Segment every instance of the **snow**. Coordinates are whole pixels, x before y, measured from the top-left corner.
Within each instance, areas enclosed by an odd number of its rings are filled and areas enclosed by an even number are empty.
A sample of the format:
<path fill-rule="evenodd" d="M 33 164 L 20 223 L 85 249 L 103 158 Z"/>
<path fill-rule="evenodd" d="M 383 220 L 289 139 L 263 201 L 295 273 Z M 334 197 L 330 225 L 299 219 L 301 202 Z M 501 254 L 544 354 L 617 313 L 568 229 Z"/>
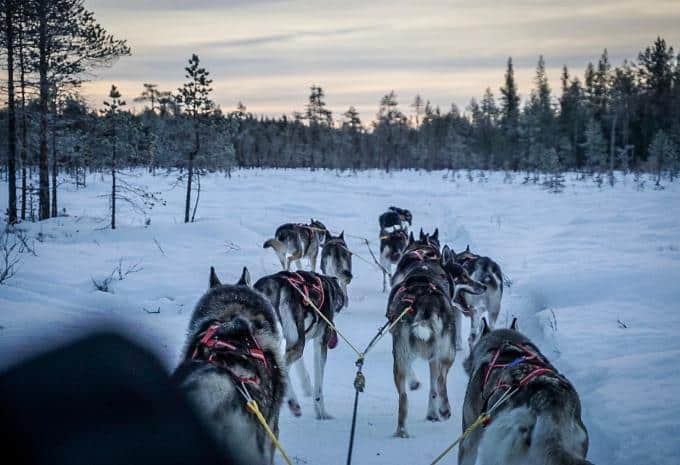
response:
<path fill-rule="evenodd" d="M 610 189 L 575 181 L 570 175 L 563 194 L 549 194 L 535 186 L 504 182 L 502 173 L 491 173 L 484 183 L 442 173 L 400 172 L 389 174 L 373 171 L 353 175 L 301 170 L 239 170 L 229 179 L 217 174 L 204 178 L 196 224 L 183 225 L 183 194 L 181 188 L 171 189 L 174 177 L 142 175 L 136 180 L 164 193 L 168 205 L 154 208 L 149 226 L 123 206 L 118 217 L 119 230 L 106 229 L 108 178 L 92 175 L 85 190 L 62 185 L 60 203 L 70 216 L 24 226 L 32 237 L 42 233 L 42 242 L 35 241 L 37 257 L 24 254 L 18 274 L 0 289 L 0 368 L 68 339 L 92 327 L 107 324 L 122 328 L 158 354 L 170 370 L 175 366 L 193 305 L 207 288 L 209 267 L 214 264 L 223 282 L 235 282 L 245 264 L 255 279 L 279 269 L 275 255 L 261 246 L 280 223 L 318 218 L 335 232 L 377 239 L 377 216 L 392 204 L 412 210 L 415 230 L 439 228 L 442 239 L 457 251 L 467 246 L 496 260 L 514 283 L 504 294 L 500 325 L 518 315 L 521 328 L 574 384 L 583 401 L 583 417 L 590 434 L 590 459 L 597 464 L 676 464 L 680 462 L 680 362 L 680 188 L 676 183 L 661 191 L 637 191 L 629 177 Z M 458 354 L 448 382 L 453 418 L 445 423 L 425 422 L 428 374 L 425 361 L 416 362 L 415 369 L 424 386 L 409 395 L 408 439 L 395 439 L 397 398 L 392 379 L 391 341 L 388 335 L 367 358 L 365 366 L 367 389 L 360 397 L 354 462 L 358 464 L 427 464 L 461 432 L 461 407 L 467 380 L 461 366 L 465 354 Z M 302 397 L 303 416 L 295 419 L 284 406 L 281 419 L 281 441 L 297 463 L 344 463 L 352 410 L 355 354 L 342 342 L 329 353 L 325 386 L 326 405 L 335 420 L 316 421 L 311 399 Z M 383 322 L 386 297 L 381 291 L 381 275 L 370 265 L 355 259 L 349 306 L 337 318 L 338 327 L 357 345 L 364 346 Z M 112 282 L 112 294 L 94 290 L 92 280 L 107 277 L 122 257 L 124 269 L 138 262 L 143 270 Z M 370 257 L 359 239 L 349 237 L 349 245 L 359 256 Z M 0 208 L 7 206 L 7 186 L 1 183 Z M 456 450 L 443 463 L 456 463 Z M 312 350 L 308 350 L 307 365 L 311 370 Z"/>

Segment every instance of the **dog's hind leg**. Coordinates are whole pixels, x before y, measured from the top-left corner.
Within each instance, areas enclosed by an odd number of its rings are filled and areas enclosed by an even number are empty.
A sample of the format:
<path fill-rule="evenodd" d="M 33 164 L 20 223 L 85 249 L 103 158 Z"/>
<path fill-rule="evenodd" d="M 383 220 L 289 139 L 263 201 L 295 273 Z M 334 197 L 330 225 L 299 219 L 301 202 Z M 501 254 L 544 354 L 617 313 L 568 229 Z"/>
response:
<path fill-rule="evenodd" d="M 451 409 L 448 397 L 447 386 L 447 379 L 448 373 L 453 363 L 455 351 L 451 357 L 445 357 L 439 360 L 439 371 L 437 381 L 437 388 L 439 396 L 439 410 L 438 412 L 440 417 L 445 420 L 451 417 Z"/>
<path fill-rule="evenodd" d="M 286 370 L 287 384 L 286 397 L 289 408 L 295 417 L 301 416 L 301 407 L 298 400 L 292 383 L 290 377 L 290 370 Z M 304 338 L 299 338 L 293 345 L 286 350 L 286 363 L 289 368 L 300 360 L 303 353 L 305 342 Z"/>
<path fill-rule="evenodd" d="M 394 436 L 402 438 L 408 438 L 409 436 L 405 425 L 408 412 L 408 397 L 406 391 L 406 376 L 411 362 L 408 358 L 406 348 L 400 348 L 401 342 L 399 336 L 393 334 L 393 354 L 394 358 L 393 373 L 395 385 L 397 389 L 399 398 L 398 411 L 398 422 L 396 431 Z"/>
<path fill-rule="evenodd" d="M 430 378 L 430 390 L 428 400 L 428 407 L 426 419 L 433 422 L 440 421 L 439 412 L 439 400 L 438 381 L 441 369 L 440 364 L 438 360 L 432 360 L 429 362 Z"/>
<path fill-rule="evenodd" d="M 327 359 L 327 345 L 324 337 L 320 336 L 314 339 L 315 351 L 314 350 L 315 358 L 315 371 L 314 402 L 317 419 L 325 420 L 328 419 L 334 418 L 326 412 L 325 407 L 323 393 L 323 382 L 325 366 Z"/>
<path fill-rule="evenodd" d="M 312 386 L 309 374 L 305 366 L 304 361 L 304 357 L 300 357 L 300 358 L 295 364 L 296 369 L 297 373 L 302 385 L 303 393 L 305 397 L 312 397 Z"/>

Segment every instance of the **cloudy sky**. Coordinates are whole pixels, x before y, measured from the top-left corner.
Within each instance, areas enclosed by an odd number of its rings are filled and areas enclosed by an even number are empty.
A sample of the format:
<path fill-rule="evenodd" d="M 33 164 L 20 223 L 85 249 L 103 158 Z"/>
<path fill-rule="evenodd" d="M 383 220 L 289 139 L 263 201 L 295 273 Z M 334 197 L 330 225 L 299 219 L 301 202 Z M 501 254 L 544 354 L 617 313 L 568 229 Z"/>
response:
<path fill-rule="evenodd" d="M 329 106 L 336 116 L 353 104 L 367 121 L 374 117 L 380 97 L 394 88 L 405 112 L 416 93 L 445 109 L 454 101 L 464 110 L 471 97 L 479 97 L 487 86 L 498 96 L 507 57 L 512 55 L 522 96 L 528 95 L 538 54 L 544 54 L 553 87 L 557 87 L 561 65 L 566 64 L 581 76 L 588 61 L 595 61 L 606 47 L 614 64 L 633 57 L 660 34 L 677 49 L 680 45 L 680 0 L 447 0 L 342 0 L 85 0 L 86 5 L 108 31 L 129 41 L 133 54 L 120 60 L 110 69 L 97 71 L 97 81 L 87 84 L 83 92 L 91 103 L 99 104 L 114 82 L 130 100 L 141 91 L 143 82 L 155 82 L 163 89 L 174 90 L 183 81 L 185 62 L 195 52 L 214 78 L 214 99 L 225 110 L 233 109 L 240 100 L 254 113 L 276 115 L 303 110 L 312 83 L 323 86 Z"/>

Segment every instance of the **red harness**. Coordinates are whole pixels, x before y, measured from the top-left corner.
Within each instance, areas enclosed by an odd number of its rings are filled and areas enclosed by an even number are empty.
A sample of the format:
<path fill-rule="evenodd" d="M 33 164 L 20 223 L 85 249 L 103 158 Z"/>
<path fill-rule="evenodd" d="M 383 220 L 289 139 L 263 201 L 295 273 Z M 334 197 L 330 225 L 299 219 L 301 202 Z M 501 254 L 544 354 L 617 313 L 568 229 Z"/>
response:
<path fill-rule="evenodd" d="M 413 288 L 424 287 L 429 289 L 430 293 L 439 293 L 445 296 L 445 293 L 437 286 L 431 282 L 423 282 L 421 283 L 413 283 L 407 286 L 403 285 L 397 289 L 394 295 L 395 299 L 400 296 L 399 300 L 404 303 L 405 303 L 410 307 L 407 313 L 412 314 L 416 311 L 411 307 L 415 301 L 417 297 L 415 294 L 406 292 Z M 388 318 L 390 321 L 394 319 L 398 315 L 389 315 Z"/>
<path fill-rule="evenodd" d="M 427 246 L 429 247 L 419 249 L 415 249 L 408 252 L 407 255 L 412 256 L 416 258 L 421 261 L 439 260 L 441 257 L 438 251 L 432 246 Z"/>
<path fill-rule="evenodd" d="M 305 296 L 303 304 L 308 307 L 310 300 L 320 311 L 325 301 L 325 294 L 322 281 L 319 276 L 314 276 L 314 282 L 308 282 L 303 276 L 298 273 L 293 273 L 285 278 L 289 283 L 289 284 L 295 288 Z"/>
<path fill-rule="evenodd" d="M 203 334 L 195 348 L 191 358 L 194 360 L 203 360 L 227 371 L 232 377 L 241 382 L 259 386 L 260 380 L 258 376 L 244 377 L 234 372 L 225 361 L 225 354 L 237 355 L 243 358 L 250 358 L 263 365 L 268 369 L 269 367 L 268 362 L 264 353 L 255 339 L 251 337 L 247 340 L 238 342 L 222 339 L 217 333 L 223 324 L 214 322 Z M 207 353 L 207 357 L 201 356 Z"/>
<path fill-rule="evenodd" d="M 505 346 L 500 347 L 495 353 L 490 363 L 486 368 L 483 381 L 482 392 L 485 388 L 494 369 L 511 369 L 523 363 L 529 365 L 532 369 L 529 373 L 522 377 L 518 382 L 513 385 L 504 383 L 499 379 L 486 399 L 486 403 L 494 395 L 497 390 L 514 388 L 520 389 L 539 376 L 547 374 L 555 374 L 554 370 L 548 367 L 547 363 L 540 355 L 521 344 L 514 347 L 524 354 L 508 363 L 497 363 L 498 359 L 502 352 Z"/>

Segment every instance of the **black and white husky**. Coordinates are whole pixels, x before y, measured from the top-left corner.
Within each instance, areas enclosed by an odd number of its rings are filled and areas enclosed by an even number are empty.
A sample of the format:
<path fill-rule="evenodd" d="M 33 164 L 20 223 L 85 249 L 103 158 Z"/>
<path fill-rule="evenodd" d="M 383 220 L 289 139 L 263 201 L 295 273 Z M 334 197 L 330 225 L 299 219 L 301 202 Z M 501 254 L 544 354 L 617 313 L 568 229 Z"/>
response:
<path fill-rule="evenodd" d="M 388 275 L 391 271 L 391 267 L 397 263 L 408 243 L 409 226 L 412 224 L 412 215 L 410 211 L 392 206 L 385 212 L 379 216 L 380 234 L 380 262 L 383 269 L 383 292 L 385 292 L 387 285 Z"/>
<path fill-rule="evenodd" d="M 198 302 L 191 318 L 181 361 L 172 378 L 192 401 L 219 445 L 231 456 L 240 456 L 243 463 L 264 464 L 273 462 L 274 446 L 257 420 L 245 407 L 245 393 L 249 394 L 257 403 L 271 429 L 277 434 L 279 414 L 286 388 L 286 367 L 283 357 L 283 339 L 281 326 L 272 306 L 265 296 L 251 288 L 248 271 L 244 268 L 242 276 L 236 285 L 222 285 L 211 267 L 210 289 Z"/>
<path fill-rule="evenodd" d="M 468 245 L 465 251 L 456 255 L 455 261 L 462 266 L 474 280 L 484 283 L 487 289 L 482 295 L 463 294 L 457 301 L 465 315 L 469 317 L 471 322 L 471 329 L 468 341 L 471 348 L 478 335 L 478 326 L 484 312 L 487 312 L 487 321 L 492 329 L 494 329 L 501 307 L 501 302 L 503 294 L 503 274 L 498 264 L 490 258 L 472 253 Z M 459 333 L 457 340 L 459 347 L 461 342 Z"/>
<path fill-rule="evenodd" d="M 311 383 L 302 358 L 306 341 L 313 339 L 315 350 L 314 388 L 313 392 L 316 417 L 321 420 L 333 418 L 326 412 L 323 394 L 323 380 L 328 348 L 334 348 L 337 344 L 337 335 L 306 301 L 308 297 L 329 321 L 333 321 L 334 314 L 340 311 L 345 305 L 347 298 L 337 278 L 304 271 L 294 272 L 283 271 L 262 278 L 255 283 L 254 287 L 269 298 L 280 320 L 285 341 L 285 361 L 288 366 L 295 364 L 302 381 L 306 396 L 312 394 Z M 293 387 L 289 379 L 287 394 L 287 401 L 292 413 L 296 416 L 301 416 L 301 409 Z"/>
<path fill-rule="evenodd" d="M 316 271 L 316 262 L 319 248 L 324 239 L 327 229 L 320 221 L 311 219 L 310 224 L 297 224 L 289 223 L 279 226 L 276 231 L 274 238 L 267 240 L 263 245 L 264 248 L 273 248 L 277 255 L 284 270 L 289 271 L 292 262 L 296 262 L 297 270 L 302 268 L 300 260 L 304 257 L 308 258 L 312 271 Z"/>
<path fill-rule="evenodd" d="M 336 277 L 343 288 L 346 295 L 347 293 L 347 287 L 353 278 L 352 271 L 352 255 L 346 244 L 343 231 L 338 236 L 333 237 L 331 233 L 327 232 L 322 249 L 320 266 L 323 274 L 329 276 Z"/>
<path fill-rule="evenodd" d="M 471 280 L 463 268 L 453 262 L 453 257 L 448 248 L 446 254 L 435 259 L 423 260 L 411 268 L 393 288 L 388 299 L 387 318 L 392 321 L 404 315 L 391 330 L 393 345 L 393 368 L 394 380 L 399 396 L 397 429 L 394 436 L 407 438 L 406 420 L 408 409 L 408 400 L 406 389 L 407 380 L 411 390 L 417 389 L 420 385 L 413 372 L 412 363 L 417 357 L 429 360 L 430 376 L 430 391 L 426 418 L 431 421 L 447 420 L 451 415 L 446 383 L 449 370 L 454 361 L 456 353 L 455 337 L 458 310 L 453 306 L 453 300 L 458 291 L 480 293 L 484 291 L 484 285 Z M 429 237 L 425 234 L 425 240 L 420 241 L 426 250 L 434 246 Z"/>
<path fill-rule="evenodd" d="M 481 325 L 482 334 L 463 366 L 470 376 L 463 408 L 463 430 L 473 423 L 481 413 L 489 410 L 509 390 L 514 393 L 491 414 L 490 423 L 484 428 L 478 428 L 462 441 L 459 451 L 459 465 L 587 465 L 588 434 L 581 418 L 581 406 L 578 394 L 570 382 L 555 368 L 529 339 L 516 330 L 516 320 L 510 328 L 491 331 L 483 318 Z"/>

